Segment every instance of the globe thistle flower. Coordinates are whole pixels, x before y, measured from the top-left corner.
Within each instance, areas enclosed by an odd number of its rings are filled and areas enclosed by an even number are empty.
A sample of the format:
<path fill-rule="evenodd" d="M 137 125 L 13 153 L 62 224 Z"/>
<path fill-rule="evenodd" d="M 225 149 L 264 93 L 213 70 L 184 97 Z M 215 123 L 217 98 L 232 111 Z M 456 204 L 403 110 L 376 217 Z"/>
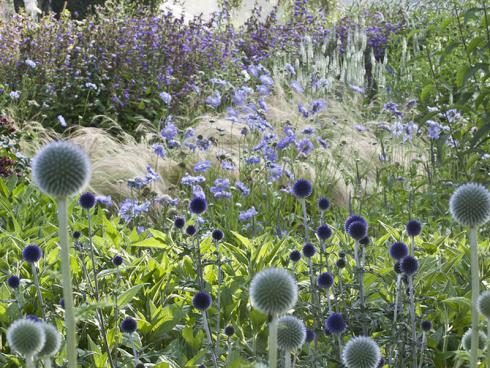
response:
<path fill-rule="evenodd" d="M 117 255 L 113 257 L 112 260 L 113 265 L 117 267 L 121 265 L 122 265 L 123 261 L 123 260 L 122 256 L 118 255 Z"/>
<path fill-rule="evenodd" d="M 20 319 L 13 322 L 9 327 L 7 331 L 7 341 L 12 350 L 22 355 L 27 358 L 31 357 L 39 353 L 43 348 L 45 341 L 45 334 L 43 329 L 40 324 L 28 319 Z"/>
<path fill-rule="evenodd" d="M 86 192 L 81 195 L 79 199 L 79 203 L 81 207 L 88 210 L 95 206 L 96 202 L 96 198 L 95 195 L 89 192 Z"/>
<path fill-rule="evenodd" d="M 234 335 L 235 333 L 235 328 L 231 325 L 229 325 L 225 327 L 224 332 L 226 336 L 230 337 Z"/>
<path fill-rule="evenodd" d="M 287 315 L 278 319 L 277 344 L 280 349 L 286 351 L 293 351 L 298 349 L 304 344 L 306 337 L 306 328 L 303 322 L 299 319 L 293 316 Z"/>
<path fill-rule="evenodd" d="M 426 332 L 430 331 L 432 328 L 432 322 L 429 320 L 423 320 L 421 323 L 421 329 Z"/>
<path fill-rule="evenodd" d="M 400 268 L 404 274 L 408 275 L 412 275 L 416 273 L 419 267 L 419 266 L 418 262 L 416 258 L 411 256 L 406 256 L 401 260 L 400 264 Z"/>
<path fill-rule="evenodd" d="M 345 258 L 346 255 L 344 251 L 340 251 L 338 255 L 340 258 Z"/>
<path fill-rule="evenodd" d="M 356 240 L 360 240 L 366 237 L 367 235 L 367 223 L 366 223 L 362 221 L 354 221 L 350 223 L 350 224 L 347 231 L 349 235 L 350 236 L 354 239 Z"/>
<path fill-rule="evenodd" d="M 212 233 L 212 237 L 215 241 L 219 241 L 223 239 L 224 235 L 223 231 L 219 229 L 214 229 Z"/>
<path fill-rule="evenodd" d="M 308 343 L 309 343 L 315 340 L 316 336 L 316 334 L 312 329 L 308 328 L 306 328 L 306 333 L 305 342 Z"/>
<path fill-rule="evenodd" d="M 135 365 L 135 368 L 145 368 L 145 365 L 143 363 L 139 362 Z"/>
<path fill-rule="evenodd" d="M 366 224 L 367 227 L 367 223 L 366 220 L 362 217 L 357 215 L 353 215 L 348 217 L 344 224 L 344 228 L 347 233 L 349 228 L 349 227 L 352 223 L 356 221 L 360 221 Z"/>
<path fill-rule="evenodd" d="M 317 283 L 320 288 L 328 289 L 332 286 L 334 282 L 334 278 L 333 277 L 330 273 L 326 272 L 322 273 L 318 276 L 318 278 Z"/>
<path fill-rule="evenodd" d="M 332 334 L 340 334 L 344 332 L 346 328 L 346 324 L 341 314 L 340 313 L 336 313 L 334 312 L 329 315 L 325 321 L 325 329 Z"/>
<path fill-rule="evenodd" d="M 362 245 L 366 246 L 370 244 L 370 240 L 371 241 L 369 236 L 365 236 L 365 237 L 359 240 L 359 243 Z"/>
<path fill-rule="evenodd" d="M 120 324 L 120 329 L 122 332 L 129 333 L 134 333 L 137 329 L 137 324 L 136 320 L 130 317 L 126 317 Z"/>
<path fill-rule="evenodd" d="M 342 358 L 344 365 L 348 368 L 376 368 L 381 357 L 379 347 L 371 338 L 363 336 L 356 337 L 353 337 L 346 345 L 342 353 Z"/>
<path fill-rule="evenodd" d="M 395 273 L 400 274 L 402 273 L 401 266 L 401 265 L 400 261 L 396 261 L 393 267 L 393 268 L 395 272 Z"/>
<path fill-rule="evenodd" d="M 42 251 L 40 247 L 34 244 L 30 244 L 23 249 L 22 254 L 24 260 L 29 263 L 34 263 L 38 261 L 42 256 Z"/>
<path fill-rule="evenodd" d="M 74 231 L 72 235 L 75 240 L 78 240 L 81 236 L 81 232 L 79 231 Z"/>
<path fill-rule="evenodd" d="M 471 351 L 471 347 L 472 345 L 471 340 L 472 330 L 471 328 L 466 331 L 462 338 L 462 345 L 465 350 L 470 351 Z M 478 349 L 484 350 L 485 346 L 487 336 L 482 331 L 478 331 Z"/>
<path fill-rule="evenodd" d="M 420 222 L 416 220 L 410 220 L 406 225 L 406 230 L 408 235 L 412 237 L 414 237 L 420 234 L 422 229 L 422 226 Z"/>
<path fill-rule="evenodd" d="M 299 251 L 295 250 L 292 250 L 289 255 L 289 259 L 293 262 L 298 262 L 301 258 L 301 253 Z"/>
<path fill-rule="evenodd" d="M 292 190 L 293 194 L 297 197 L 303 199 L 309 197 L 312 193 L 312 187 L 311 182 L 305 179 L 298 179 L 293 185 Z"/>
<path fill-rule="evenodd" d="M 210 307 L 212 303 L 212 299 L 210 295 L 206 292 L 204 291 L 199 291 L 198 293 L 194 295 L 192 302 L 193 306 L 197 309 L 201 311 L 206 311 Z"/>
<path fill-rule="evenodd" d="M 10 288 L 15 289 L 17 289 L 18 288 L 20 284 L 20 280 L 18 276 L 15 275 L 11 275 L 7 280 L 7 284 Z"/>
<path fill-rule="evenodd" d="M 45 322 L 41 322 L 40 325 L 44 331 L 45 339 L 44 345 L 37 355 L 51 357 L 55 355 L 59 351 L 61 344 L 61 335 L 54 326 Z"/>
<path fill-rule="evenodd" d="M 185 225 L 185 219 L 182 217 L 176 217 L 174 220 L 174 226 L 179 229 L 182 229 Z"/>
<path fill-rule="evenodd" d="M 482 225 L 488 221 L 490 217 L 490 193 L 483 185 L 472 183 L 464 184 L 457 188 L 450 199 L 449 206 L 450 212 L 455 221 L 465 226 L 474 227 L 478 225 Z"/>
<path fill-rule="evenodd" d="M 195 214 L 201 214 L 205 212 L 207 208 L 207 203 L 205 199 L 206 198 L 198 197 L 194 197 L 190 202 L 189 207 L 191 212 Z"/>
<path fill-rule="evenodd" d="M 286 270 L 277 268 L 270 268 L 257 273 L 252 280 L 250 287 L 250 295 L 252 304 L 256 309 L 265 314 L 273 315 L 285 313 L 296 304 L 298 293 L 298 289 L 296 281 Z"/>
<path fill-rule="evenodd" d="M 346 262 L 345 258 L 339 258 L 336 262 L 336 266 L 340 269 L 342 269 L 346 267 Z"/>
<path fill-rule="evenodd" d="M 47 144 L 35 155 L 32 161 L 32 172 L 33 180 L 43 193 L 57 197 L 65 197 L 73 194 L 77 192 L 87 185 L 91 174 L 91 167 L 89 159 L 85 152 L 75 145 L 68 142 L 60 141 Z"/>
<path fill-rule="evenodd" d="M 478 297 L 478 302 L 477 306 L 479 311 L 483 316 L 489 320 L 490 320 L 490 290 L 487 290 L 480 294 L 479 299 Z"/>
<path fill-rule="evenodd" d="M 186 234 L 190 236 L 193 236 L 197 231 L 196 227 L 193 225 L 189 225 L 186 229 Z"/>
<path fill-rule="evenodd" d="M 377 368 L 382 368 L 386 363 L 385 358 L 383 357 L 381 357 L 378 363 Z"/>
<path fill-rule="evenodd" d="M 303 246 L 302 250 L 303 254 L 306 258 L 310 258 L 314 256 L 316 253 L 316 249 L 313 244 L 309 243 L 307 243 Z"/>
<path fill-rule="evenodd" d="M 38 322 L 42 321 L 35 315 L 29 314 L 27 316 L 26 314 L 26 319 L 34 322 Z"/>
<path fill-rule="evenodd" d="M 396 242 L 391 245 L 391 246 L 389 250 L 390 256 L 395 260 L 399 261 L 408 255 L 408 248 L 405 243 L 401 242 Z"/>
<path fill-rule="evenodd" d="M 330 203 L 328 199 L 324 197 L 323 197 L 318 200 L 318 206 L 321 211 L 325 211 L 329 209 L 330 205 Z"/>
<path fill-rule="evenodd" d="M 331 229 L 328 225 L 324 224 L 321 224 L 317 229 L 316 233 L 319 239 L 324 241 L 330 238 L 332 234 L 332 230 Z"/>

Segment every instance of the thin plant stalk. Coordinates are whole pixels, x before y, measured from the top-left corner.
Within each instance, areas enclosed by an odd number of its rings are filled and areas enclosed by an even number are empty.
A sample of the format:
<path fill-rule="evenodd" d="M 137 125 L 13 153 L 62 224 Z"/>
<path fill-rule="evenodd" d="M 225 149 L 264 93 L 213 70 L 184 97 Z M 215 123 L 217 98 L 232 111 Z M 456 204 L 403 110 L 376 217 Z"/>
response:
<path fill-rule="evenodd" d="M 470 367 L 475 368 L 477 367 L 478 359 L 478 341 L 479 337 L 478 335 L 479 331 L 478 327 L 479 315 L 477 308 L 479 292 L 479 269 L 478 260 L 477 237 L 477 227 L 473 226 L 470 230 L 471 261 L 471 274 L 472 296 L 472 327 L 471 344 Z"/>
<path fill-rule="evenodd" d="M 486 366 L 489 367 L 490 367 L 490 319 L 487 319 L 487 337 L 486 356 Z"/>
<path fill-rule="evenodd" d="M 217 358 L 213 346 L 211 334 L 208 322 L 207 314 L 207 310 L 202 312 L 203 319 L 203 323 L 208 343 L 210 349 L 214 367 L 218 368 Z"/>
<path fill-rule="evenodd" d="M 29 355 L 25 357 L 26 368 L 35 368 L 34 358 L 33 355 Z"/>
<path fill-rule="evenodd" d="M 130 333 L 129 336 L 129 338 L 131 346 L 133 353 L 135 367 L 137 365 L 139 360 L 138 353 L 136 350 L 133 337 L 133 333 Z"/>
<path fill-rule="evenodd" d="M 414 255 L 415 245 L 415 237 L 413 236 L 411 236 L 411 241 L 410 254 L 413 258 Z"/>
<path fill-rule="evenodd" d="M 269 363 L 268 368 L 277 368 L 277 341 L 278 325 L 278 321 L 276 316 L 272 314 L 271 319 L 269 325 L 269 337 L 268 341 L 269 349 Z"/>
<path fill-rule="evenodd" d="M 343 347 L 342 338 L 341 334 L 337 334 L 337 340 L 339 347 L 339 360 L 342 361 L 342 353 Z"/>
<path fill-rule="evenodd" d="M 47 357 L 42 360 L 43 366 L 45 368 L 52 368 L 52 362 L 50 357 Z"/>
<path fill-rule="evenodd" d="M 46 320 L 45 306 L 43 300 L 41 292 L 40 287 L 37 271 L 37 269 L 35 263 L 31 263 L 32 272 L 35 286 L 37 294 L 38 299 L 41 309 L 43 320 Z"/>
<path fill-rule="evenodd" d="M 415 314 L 415 305 L 414 296 L 413 277 L 411 274 L 408 278 L 409 283 L 410 297 L 410 313 L 411 321 L 412 343 L 412 367 L 417 368 L 417 342 L 416 337 Z"/>
<path fill-rule="evenodd" d="M 220 330 L 221 306 L 220 308 L 221 300 L 221 288 L 222 278 L 221 259 L 219 246 L 219 242 L 217 240 L 215 243 L 216 247 L 218 267 L 218 282 L 217 305 L 216 328 L 216 350 L 219 355 L 220 343 Z"/>
<path fill-rule="evenodd" d="M 285 353 L 285 368 L 291 368 L 291 362 L 292 358 L 291 356 L 291 352 L 287 351 Z"/>
<path fill-rule="evenodd" d="M 394 334 L 396 330 L 396 325 L 398 313 L 398 308 L 400 292 L 400 287 L 402 275 L 401 274 L 397 274 L 397 278 L 395 294 L 394 312 L 393 323 L 393 331 L 392 333 Z M 394 342 L 390 349 L 389 362 L 388 360 L 389 366 L 391 366 L 394 350 L 395 344 Z"/>
<path fill-rule="evenodd" d="M 423 366 L 423 357 L 426 346 L 426 333 L 424 330 L 422 333 L 421 350 L 420 355 L 419 368 L 422 368 Z"/>
<path fill-rule="evenodd" d="M 230 336 L 229 338 L 228 336 L 227 343 L 228 347 L 227 351 L 227 355 L 226 359 L 225 366 L 228 366 L 229 363 L 231 358 L 233 343 Z"/>
<path fill-rule="evenodd" d="M 330 293 L 328 287 L 326 290 L 326 295 L 328 306 L 328 310 L 330 315 L 332 312 L 332 307 L 330 299 Z"/>
<path fill-rule="evenodd" d="M 307 218 L 306 200 L 302 199 L 301 202 L 302 206 L 303 218 L 305 234 L 305 241 L 308 242 L 309 238 L 308 234 L 307 219 Z"/>
<path fill-rule="evenodd" d="M 363 270 L 365 255 L 365 246 L 362 246 L 362 254 L 361 259 L 358 265 L 359 271 L 359 292 L 360 290 L 359 297 L 361 310 L 364 310 L 364 298 L 365 300 L 364 291 L 364 270 Z"/>
<path fill-rule="evenodd" d="M 346 310 L 345 293 L 343 283 L 342 273 L 342 269 L 340 267 L 338 270 L 338 276 L 340 291 L 341 295 L 340 296 L 341 300 L 342 300 L 344 312 Z"/>

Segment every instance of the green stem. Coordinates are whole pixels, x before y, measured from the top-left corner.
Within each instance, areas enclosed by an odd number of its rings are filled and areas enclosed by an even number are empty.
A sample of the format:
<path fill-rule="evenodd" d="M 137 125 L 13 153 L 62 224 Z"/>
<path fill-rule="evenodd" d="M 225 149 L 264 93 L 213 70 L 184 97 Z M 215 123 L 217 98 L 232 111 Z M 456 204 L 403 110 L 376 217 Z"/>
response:
<path fill-rule="evenodd" d="M 133 333 L 130 333 L 129 336 L 130 343 L 133 353 L 134 362 L 135 366 L 137 365 L 139 360 L 137 351 L 136 350 L 133 337 Z"/>
<path fill-rule="evenodd" d="M 44 368 L 52 368 L 52 364 L 51 359 L 50 357 L 47 357 L 42 360 L 42 361 Z"/>
<path fill-rule="evenodd" d="M 304 226 L 305 234 L 305 240 L 307 243 L 309 239 L 308 232 L 307 221 L 307 217 L 306 200 L 304 199 L 301 200 L 302 205 L 303 217 Z"/>
<path fill-rule="evenodd" d="M 426 334 L 424 330 L 422 333 L 422 337 L 421 350 L 420 355 L 419 368 L 422 368 L 423 366 L 423 357 L 424 351 L 426 347 Z"/>
<path fill-rule="evenodd" d="M 62 197 L 57 199 L 59 231 L 61 262 L 62 280 L 64 304 L 65 304 L 65 317 L 66 337 L 68 368 L 77 368 L 77 359 L 76 326 L 74 312 L 74 307 L 72 281 L 70 267 L 70 252 L 68 236 L 68 206 L 66 197 Z"/>
<path fill-rule="evenodd" d="M 277 368 L 277 337 L 278 323 L 277 318 L 275 315 L 271 315 L 271 320 L 269 324 L 269 364 L 268 368 Z"/>
<path fill-rule="evenodd" d="M 411 274 L 408 278 L 409 283 L 410 297 L 410 311 L 411 321 L 412 343 L 412 364 L 413 368 L 417 368 L 417 347 L 415 319 L 415 303 L 414 296 L 413 277 Z"/>
<path fill-rule="evenodd" d="M 38 280 L 37 269 L 35 263 L 31 263 L 32 272 L 35 286 L 36 288 L 37 295 L 39 302 L 42 314 L 43 320 L 46 320 L 45 308 L 40 288 L 39 279 Z"/>
<path fill-rule="evenodd" d="M 490 319 L 487 319 L 487 338 L 486 357 L 486 366 L 489 367 L 490 367 Z"/>
<path fill-rule="evenodd" d="M 471 262 L 471 274 L 472 296 L 472 328 L 471 345 L 470 368 L 477 368 L 478 356 L 478 338 L 479 340 L 478 332 L 479 334 L 478 324 L 479 316 L 477 308 L 479 292 L 479 268 L 478 261 L 477 238 L 477 230 L 476 225 L 470 229 Z"/>
<path fill-rule="evenodd" d="M 220 332 L 221 304 L 221 290 L 222 278 L 221 259 L 220 255 L 219 244 L 217 240 L 215 244 L 216 247 L 218 267 L 218 284 L 217 305 L 216 328 L 216 351 L 219 357 L 220 351 L 220 336 L 221 330 Z"/>
<path fill-rule="evenodd" d="M 212 341 L 212 338 L 209 325 L 208 322 L 207 311 L 203 311 L 202 314 L 203 318 L 203 322 L 206 335 L 213 362 L 215 368 L 218 368 L 217 358 L 216 355 Z"/>
<path fill-rule="evenodd" d="M 25 357 L 26 368 L 35 368 L 35 366 L 34 359 L 32 355 L 29 355 Z"/>
<path fill-rule="evenodd" d="M 287 351 L 285 353 L 285 368 L 291 368 L 291 352 Z"/>
<path fill-rule="evenodd" d="M 412 236 L 411 239 L 411 245 L 410 254 L 413 258 L 414 257 L 415 241 L 415 237 Z"/>

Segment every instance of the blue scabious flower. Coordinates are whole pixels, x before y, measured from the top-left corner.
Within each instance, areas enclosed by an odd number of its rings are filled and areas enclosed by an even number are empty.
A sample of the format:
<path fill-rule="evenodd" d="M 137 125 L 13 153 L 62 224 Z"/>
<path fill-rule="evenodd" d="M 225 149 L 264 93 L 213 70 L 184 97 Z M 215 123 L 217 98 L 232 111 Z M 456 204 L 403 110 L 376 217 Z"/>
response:
<path fill-rule="evenodd" d="M 285 66 L 285 70 L 292 76 L 295 76 L 296 74 L 295 68 L 290 64 L 288 62 Z"/>
<path fill-rule="evenodd" d="M 204 198 L 200 197 L 195 197 L 190 201 L 189 208 L 192 213 L 197 214 L 201 214 L 206 211 L 207 207 L 207 202 Z"/>
<path fill-rule="evenodd" d="M 247 221 L 256 216 L 258 213 L 254 207 L 252 207 L 245 211 L 241 211 L 239 214 L 239 220 L 243 222 Z"/>
<path fill-rule="evenodd" d="M 312 193 L 312 187 L 311 182 L 305 179 L 299 179 L 293 184 L 292 191 L 293 193 L 296 197 L 301 198 L 305 198 L 309 197 Z"/>
<path fill-rule="evenodd" d="M 166 105 L 170 105 L 172 98 L 172 97 L 169 93 L 165 92 L 158 93 L 160 98 Z"/>
<path fill-rule="evenodd" d="M 231 198 L 232 194 L 229 191 L 229 186 L 230 184 L 228 179 L 221 179 L 219 178 L 214 181 L 214 186 L 210 187 L 210 190 L 214 197 L 215 198 Z"/>
<path fill-rule="evenodd" d="M 194 166 L 194 171 L 197 172 L 204 172 L 211 168 L 211 162 L 208 160 L 202 160 L 204 161 L 197 162 Z"/>
<path fill-rule="evenodd" d="M 238 180 L 235 183 L 235 185 L 241 192 L 244 197 L 246 197 L 250 194 L 250 190 L 248 189 L 244 183 Z"/>
<path fill-rule="evenodd" d="M 283 170 L 281 166 L 276 164 L 271 164 L 269 168 L 269 174 L 270 180 L 275 181 L 279 179 L 282 176 Z"/>
<path fill-rule="evenodd" d="M 315 133 L 315 128 L 310 126 L 309 126 L 305 128 L 304 128 L 302 132 L 302 134 L 307 135 L 311 135 Z"/>
<path fill-rule="evenodd" d="M 306 138 L 296 142 L 296 148 L 301 155 L 306 156 L 307 156 L 313 151 L 314 147 L 313 143 L 308 139 Z"/>
<path fill-rule="evenodd" d="M 260 82 L 264 85 L 270 87 L 274 85 L 274 82 L 272 78 L 268 75 L 261 75 L 259 78 Z"/>
<path fill-rule="evenodd" d="M 261 160 L 261 158 L 257 156 L 252 156 L 245 159 L 245 162 L 250 165 L 257 164 L 259 164 Z"/>
<path fill-rule="evenodd" d="M 128 198 L 123 201 L 120 205 L 119 214 L 124 221 L 128 222 L 135 218 L 143 213 L 147 212 L 150 206 L 150 202 L 146 201 L 147 202 L 139 203 L 138 201 Z"/>
<path fill-rule="evenodd" d="M 301 94 L 304 92 L 304 89 L 300 83 L 296 80 L 292 81 L 290 83 L 291 90 L 292 88 L 296 93 Z"/>
<path fill-rule="evenodd" d="M 208 96 L 205 101 L 206 105 L 211 106 L 209 107 L 215 108 L 219 107 L 221 104 L 221 95 L 219 91 L 215 91 L 212 95 Z"/>
<path fill-rule="evenodd" d="M 326 104 L 324 100 L 315 100 L 314 102 L 313 100 L 311 111 L 312 109 L 312 113 L 315 114 L 323 110 L 326 106 Z"/>
<path fill-rule="evenodd" d="M 152 146 L 153 151 L 158 157 L 163 158 L 165 157 L 166 153 L 164 148 L 163 145 L 155 143 Z"/>
<path fill-rule="evenodd" d="M 9 94 L 9 95 L 12 100 L 16 100 L 20 99 L 21 92 L 17 91 L 11 91 Z"/>
<path fill-rule="evenodd" d="M 193 185 L 205 182 L 206 179 L 202 176 L 192 176 L 187 173 L 182 177 L 181 182 L 181 184 L 184 185 Z"/>
<path fill-rule="evenodd" d="M 346 324 L 341 314 L 339 313 L 331 313 L 327 318 L 325 321 L 325 329 L 329 332 L 333 334 L 340 334 L 344 332 L 346 328 Z"/>
<path fill-rule="evenodd" d="M 271 93 L 269 87 L 265 85 L 258 85 L 256 88 L 257 92 L 259 95 L 260 96 L 267 96 Z"/>
<path fill-rule="evenodd" d="M 396 242 L 391 245 L 389 252 L 391 257 L 395 260 L 399 261 L 403 258 L 408 255 L 408 248 L 405 243 L 401 242 Z"/>
<path fill-rule="evenodd" d="M 161 129 L 160 135 L 164 138 L 168 140 L 172 140 L 177 136 L 178 132 L 177 128 L 176 127 L 172 122 L 168 122 L 162 130 Z"/>
<path fill-rule="evenodd" d="M 235 164 L 233 162 L 229 161 L 222 161 L 221 163 L 221 167 L 223 170 L 232 171 L 235 169 Z"/>
<path fill-rule="evenodd" d="M 304 118 L 307 118 L 309 116 L 309 112 L 308 111 L 302 104 L 298 104 L 298 112 L 303 115 Z"/>
<path fill-rule="evenodd" d="M 34 69 L 35 67 L 36 69 L 37 65 L 34 61 L 30 59 L 26 59 L 25 62 L 25 64 L 29 66 L 29 67 Z"/>
<path fill-rule="evenodd" d="M 277 142 L 276 147 L 280 150 L 282 150 L 286 148 L 291 144 L 295 143 L 295 136 L 293 135 L 289 135 L 287 136 L 282 138 Z"/>
<path fill-rule="evenodd" d="M 108 207 L 112 206 L 112 198 L 113 197 L 104 195 L 100 195 L 95 197 L 96 201 L 96 202 L 106 206 Z"/>
<path fill-rule="evenodd" d="M 329 148 L 329 144 L 322 138 L 318 136 L 316 138 L 317 143 L 322 147 L 322 148 L 327 149 Z"/>

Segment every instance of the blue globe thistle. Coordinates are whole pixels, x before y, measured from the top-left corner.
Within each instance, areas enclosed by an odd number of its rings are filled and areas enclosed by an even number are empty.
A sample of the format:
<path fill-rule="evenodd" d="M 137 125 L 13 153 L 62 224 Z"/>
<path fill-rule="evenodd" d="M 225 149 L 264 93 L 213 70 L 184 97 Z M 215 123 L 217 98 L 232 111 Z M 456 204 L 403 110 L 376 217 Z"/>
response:
<path fill-rule="evenodd" d="M 205 212 L 207 208 L 207 202 L 205 198 L 199 197 L 194 197 L 190 202 L 189 207 L 191 212 L 195 214 L 201 214 Z"/>
<path fill-rule="evenodd" d="M 490 193 L 483 185 L 472 183 L 464 184 L 457 188 L 450 199 L 449 206 L 450 212 L 455 221 L 466 226 L 472 227 L 486 223 L 490 217 Z"/>
<path fill-rule="evenodd" d="M 196 227 L 193 225 L 189 225 L 186 229 L 186 234 L 190 236 L 193 236 L 197 231 Z"/>
<path fill-rule="evenodd" d="M 356 221 L 360 221 L 366 224 L 367 226 L 367 222 L 363 217 L 356 215 L 352 215 L 348 217 L 344 224 L 344 228 L 347 233 L 349 228 L 349 227 L 352 223 Z"/>
<path fill-rule="evenodd" d="M 275 268 L 271 268 L 258 272 L 253 278 L 250 287 L 250 296 L 252 304 L 256 309 L 265 314 L 274 315 L 285 313 L 295 305 L 298 297 L 298 289 L 296 281 L 285 269 Z"/>
<path fill-rule="evenodd" d="M 340 251 L 338 255 L 340 258 L 345 258 L 346 255 L 344 251 Z"/>
<path fill-rule="evenodd" d="M 34 244 L 30 244 L 23 249 L 22 254 L 23 258 L 26 262 L 33 263 L 37 262 L 42 256 L 42 251 L 40 247 Z"/>
<path fill-rule="evenodd" d="M 45 322 L 41 322 L 40 325 L 44 331 L 45 337 L 45 342 L 42 349 L 38 354 L 40 356 L 51 357 L 55 355 L 59 350 L 61 346 L 61 335 L 54 326 Z"/>
<path fill-rule="evenodd" d="M 379 347 L 371 338 L 363 336 L 359 336 L 357 337 L 353 337 L 346 345 L 342 353 L 342 359 L 346 368 L 377 368 L 381 356 Z"/>
<path fill-rule="evenodd" d="M 332 235 L 332 231 L 330 227 L 324 223 L 317 228 L 316 234 L 320 240 L 325 240 L 329 239 Z"/>
<path fill-rule="evenodd" d="M 416 258 L 411 256 L 407 256 L 402 259 L 400 263 L 400 267 L 403 273 L 407 275 L 412 275 L 416 273 L 419 267 L 419 264 Z"/>
<path fill-rule="evenodd" d="M 137 329 L 137 324 L 136 320 L 130 317 L 126 317 L 120 324 L 120 329 L 122 332 L 129 333 L 134 333 Z"/>
<path fill-rule="evenodd" d="M 366 246 L 370 244 L 370 238 L 369 236 L 365 236 L 365 237 L 359 240 L 359 244 Z"/>
<path fill-rule="evenodd" d="M 235 328 L 231 325 L 229 325 L 225 327 L 224 332 L 226 336 L 230 337 L 234 335 L 235 333 Z"/>
<path fill-rule="evenodd" d="M 212 237 L 215 241 L 219 241 L 223 239 L 224 235 L 223 231 L 219 229 L 214 229 L 212 233 Z"/>
<path fill-rule="evenodd" d="M 333 277 L 330 273 L 326 272 L 322 272 L 318 277 L 317 283 L 320 288 L 328 289 L 332 286 L 334 282 L 334 278 Z"/>
<path fill-rule="evenodd" d="M 360 240 L 366 237 L 367 235 L 367 230 L 368 228 L 366 223 L 362 221 L 354 221 L 352 222 L 351 222 L 348 228 L 348 233 L 352 238 L 356 240 Z"/>
<path fill-rule="evenodd" d="M 179 229 L 182 229 L 185 225 L 185 219 L 182 217 L 176 217 L 174 220 L 174 226 Z"/>
<path fill-rule="evenodd" d="M 310 328 L 306 328 L 306 335 L 305 342 L 308 343 L 309 343 L 315 340 L 316 336 L 316 333 L 311 329 Z"/>
<path fill-rule="evenodd" d="M 78 240 L 81 236 L 81 232 L 79 231 L 74 231 L 72 235 L 75 240 Z"/>
<path fill-rule="evenodd" d="M 299 198 L 305 198 L 309 197 L 312 193 L 312 187 L 311 182 L 305 179 L 298 179 L 293 185 L 292 190 L 295 196 Z"/>
<path fill-rule="evenodd" d="M 432 328 L 432 322 L 429 320 L 423 320 L 421 323 L 421 329 L 426 332 L 430 331 Z"/>
<path fill-rule="evenodd" d="M 378 363 L 377 368 L 382 368 L 386 363 L 385 358 L 383 357 L 381 357 Z"/>
<path fill-rule="evenodd" d="M 472 330 L 471 328 L 466 331 L 462 338 L 462 345 L 465 350 L 470 351 L 471 351 L 471 347 L 472 345 L 471 340 Z M 487 338 L 484 332 L 480 331 L 478 331 L 478 349 L 483 350 L 485 347 L 486 342 L 486 338 Z"/>
<path fill-rule="evenodd" d="M 396 261 L 393 267 L 393 268 L 395 272 L 395 273 L 400 274 L 402 273 L 401 266 L 401 265 L 400 261 Z"/>
<path fill-rule="evenodd" d="M 122 265 L 123 261 L 123 257 L 119 255 L 117 255 L 113 257 L 112 260 L 113 265 L 117 267 L 121 265 Z"/>
<path fill-rule="evenodd" d="M 336 266 L 340 269 L 342 269 L 346 267 L 346 262 L 345 258 L 339 258 L 336 262 Z"/>
<path fill-rule="evenodd" d="M 30 320 L 34 322 L 38 322 L 42 321 L 35 315 L 30 314 L 26 315 L 26 319 Z"/>
<path fill-rule="evenodd" d="M 320 210 L 325 211 L 329 209 L 330 205 L 330 203 L 328 199 L 324 197 L 323 197 L 318 200 L 318 206 Z"/>
<path fill-rule="evenodd" d="M 85 209 L 90 209 L 95 206 L 96 202 L 96 198 L 95 195 L 89 192 L 85 192 L 87 193 L 84 193 L 80 196 L 79 201 L 80 206 Z"/>
<path fill-rule="evenodd" d="M 20 284 L 20 280 L 18 276 L 14 275 L 11 275 L 7 280 L 7 284 L 10 288 L 15 289 L 17 289 L 18 288 Z"/>
<path fill-rule="evenodd" d="M 303 246 L 302 250 L 303 254 L 306 258 L 310 258 L 314 256 L 316 253 L 316 249 L 313 244 L 309 243 L 307 243 Z"/>
<path fill-rule="evenodd" d="M 477 306 L 480 313 L 486 318 L 490 321 L 490 290 L 488 290 L 481 293 L 478 298 Z"/>
<path fill-rule="evenodd" d="M 289 259 L 293 262 L 298 262 L 301 258 L 301 253 L 299 251 L 295 250 L 292 250 L 289 255 Z"/>
<path fill-rule="evenodd" d="M 332 334 L 340 334 L 344 332 L 346 328 L 346 324 L 341 314 L 340 313 L 336 313 L 334 312 L 329 315 L 325 321 L 325 329 Z"/>
<path fill-rule="evenodd" d="M 45 334 L 41 324 L 28 319 L 20 319 L 13 322 L 9 327 L 7 331 L 7 342 L 12 350 L 26 357 L 35 355 L 41 351 L 45 342 Z"/>
<path fill-rule="evenodd" d="M 408 248 L 405 243 L 401 242 L 396 242 L 391 245 L 391 246 L 389 250 L 390 256 L 395 260 L 400 261 L 400 260 L 408 255 Z"/>
<path fill-rule="evenodd" d="M 212 303 L 212 299 L 210 295 L 207 292 L 203 291 L 199 291 L 198 293 L 194 295 L 192 302 L 194 307 L 199 310 L 201 311 L 205 311 L 210 307 Z"/>
<path fill-rule="evenodd" d="M 410 220 L 406 225 L 406 230 L 408 235 L 412 237 L 414 237 L 420 234 L 422 230 L 422 226 L 420 222 L 416 220 Z"/>
<path fill-rule="evenodd" d="M 306 337 L 306 328 L 303 322 L 299 319 L 295 317 L 290 315 L 286 315 L 278 319 L 277 340 L 278 347 L 282 350 L 287 351 L 293 351 L 298 349 L 304 344 Z"/>
<path fill-rule="evenodd" d="M 65 197 L 76 193 L 88 184 L 91 174 L 91 167 L 89 159 L 85 152 L 77 146 L 68 142 L 59 141 L 47 144 L 35 155 L 32 161 L 32 172 L 33 180 L 43 193 L 57 197 Z"/>

